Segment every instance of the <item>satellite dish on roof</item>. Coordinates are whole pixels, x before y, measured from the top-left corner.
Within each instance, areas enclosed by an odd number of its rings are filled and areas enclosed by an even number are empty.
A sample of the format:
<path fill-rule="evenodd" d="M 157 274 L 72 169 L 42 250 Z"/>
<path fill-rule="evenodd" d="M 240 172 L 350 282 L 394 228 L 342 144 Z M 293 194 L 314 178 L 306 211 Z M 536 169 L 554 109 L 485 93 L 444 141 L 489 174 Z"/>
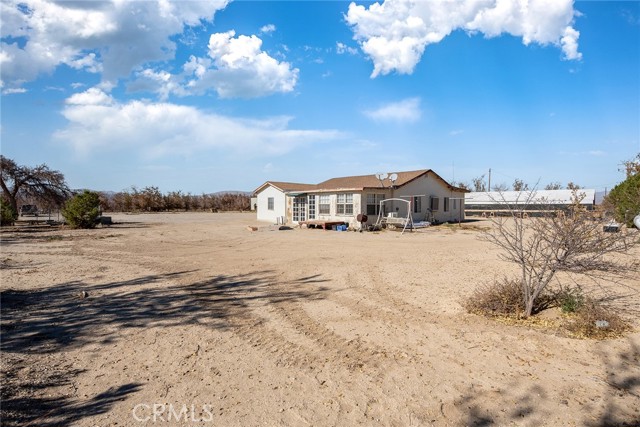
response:
<path fill-rule="evenodd" d="M 398 175 L 397 173 L 393 173 L 389 175 L 390 182 L 391 180 L 393 184 L 394 183 L 396 183 L 394 182 L 398 179 Z"/>
<path fill-rule="evenodd" d="M 388 177 L 388 174 L 383 172 L 380 172 L 375 175 L 377 178 L 378 179 L 382 181 Z"/>

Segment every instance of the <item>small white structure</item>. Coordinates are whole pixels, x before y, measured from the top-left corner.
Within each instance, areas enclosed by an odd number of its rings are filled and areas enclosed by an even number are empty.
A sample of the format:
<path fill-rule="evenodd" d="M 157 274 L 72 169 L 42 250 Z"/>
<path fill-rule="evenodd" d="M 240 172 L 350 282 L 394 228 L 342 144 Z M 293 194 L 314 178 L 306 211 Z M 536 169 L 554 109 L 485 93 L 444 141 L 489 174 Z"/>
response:
<path fill-rule="evenodd" d="M 337 221 L 346 223 L 354 227 L 360 224 L 356 219 L 357 215 L 362 213 L 368 216 L 367 224 L 373 224 L 382 209 L 388 209 L 384 214 L 393 213 L 399 217 L 406 217 L 410 212 L 415 221 L 444 222 L 460 221 L 464 219 L 464 195 L 467 190 L 453 186 L 430 169 L 377 175 L 350 176 L 330 179 L 315 185 L 269 181 L 257 188 L 254 193 L 258 200 L 257 219 L 277 223 L 283 218 L 288 223 L 297 224 L 304 221 Z M 381 208 L 380 200 L 393 198 L 403 199 L 399 202 L 386 204 Z"/>
<path fill-rule="evenodd" d="M 267 221 L 278 224 L 282 224 L 286 223 L 287 213 L 287 198 L 286 193 L 290 192 L 294 190 L 311 186 L 307 184 L 284 182 L 268 181 L 254 191 L 257 209 L 257 219 L 261 221 Z"/>
<path fill-rule="evenodd" d="M 580 189 L 576 190 L 546 190 L 490 192 L 470 192 L 465 195 L 466 214 L 471 215 L 477 214 L 481 215 L 491 212 L 511 210 L 512 209 L 533 212 L 538 211 L 561 210 L 567 210 L 577 199 L 580 205 L 584 207 L 588 210 L 592 210 L 595 206 L 595 190 L 591 189 Z"/>

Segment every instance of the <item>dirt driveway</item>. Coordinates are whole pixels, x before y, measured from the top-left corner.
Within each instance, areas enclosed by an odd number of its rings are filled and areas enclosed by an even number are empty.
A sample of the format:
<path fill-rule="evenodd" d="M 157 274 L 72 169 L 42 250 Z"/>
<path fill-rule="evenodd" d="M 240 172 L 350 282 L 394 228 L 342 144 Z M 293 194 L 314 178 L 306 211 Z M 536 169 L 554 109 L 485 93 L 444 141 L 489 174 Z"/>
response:
<path fill-rule="evenodd" d="M 513 269 L 499 260 L 497 250 L 477 238 L 482 222 L 466 228 L 436 227 L 413 233 L 363 233 L 297 229 L 282 231 L 256 222 L 253 214 L 202 214 L 113 215 L 114 226 L 87 231 L 46 228 L 2 231 L 1 270 L 2 310 L 2 424 L 10 426 L 131 426 L 154 425 L 219 426 L 351 426 L 356 425 L 411 426 L 517 425 L 580 426 L 633 425 L 640 422 L 640 323 L 634 319 L 636 331 L 621 339 L 604 341 L 576 340 L 551 331 L 502 324 L 465 313 L 460 301 L 476 287 Z M 639 285 L 624 291 L 626 303 L 640 306 Z"/>

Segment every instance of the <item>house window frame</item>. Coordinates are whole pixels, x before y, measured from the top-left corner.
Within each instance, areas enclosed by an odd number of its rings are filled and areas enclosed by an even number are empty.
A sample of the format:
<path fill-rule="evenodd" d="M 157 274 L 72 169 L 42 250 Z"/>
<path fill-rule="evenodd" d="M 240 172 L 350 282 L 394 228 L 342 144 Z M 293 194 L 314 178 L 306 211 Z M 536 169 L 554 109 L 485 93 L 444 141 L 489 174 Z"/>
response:
<path fill-rule="evenodd" d="M 421 201 L 421 196 L 413 196 L 412 199 L 412 207 L 413 213 L 420 213 L 422 212 Z"/>
<path fill-rule="evenodd" d="M 443 206 L 443 211 L 445 212 L 449 212 L 450 202 L 450 198 L 448 197 L 444 197 Z"/>
<path fill-rule="evenodd" d="M 353 216 L 353 210 L 354 202 L 353 204 L 354 197 L 354 193 L 340 193 L 336 195 L 336 216 Z"/>
<path fill-rule="evenodd" d="M 326 194 L 322 194 L 318 196 L 318 215 L 330 215 L 331 213 L 331 200 L 330 195 Z"/>
<path fill-rule="evenodd" d="M 436 212 L 439 211 L 439 197 L 435 196 L 431 196 L 430 199 L 430 209 L 432 212 Z"/>
<path fill-rule="evenodd" d="M 308 198 L 308 217 L 311 221 L 312 220 L 316 218 L 316 195 L 309 195 Z"/>
<path fill-rule="evenodd" d="M 380 201 L 385 199 L 386 195 L 383 193 L 366 193 L 366 215 L 379 215 L 380 211 Z"/>
<path fill-rule="evenodd" d="M 293 199 L 292 220 L 295 222 L 298 222 L 306 220 L 306 212 L 307 196 L 295 196 Z"/>
<path fill-rule="evenodd" d="M 273 197 L 268 197 L 267 200 L 267 209 L 271 211 L 275 210 L 275 198 Z"/>

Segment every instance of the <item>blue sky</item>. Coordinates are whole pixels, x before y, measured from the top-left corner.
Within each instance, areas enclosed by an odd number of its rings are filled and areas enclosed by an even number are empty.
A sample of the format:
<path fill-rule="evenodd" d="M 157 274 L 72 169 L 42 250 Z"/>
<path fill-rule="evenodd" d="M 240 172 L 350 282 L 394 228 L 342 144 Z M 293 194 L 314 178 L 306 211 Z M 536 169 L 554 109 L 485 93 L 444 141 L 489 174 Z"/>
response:
<path fill-rule="evenodd" d="M 163 191 L 213 192 L 223 190 L 252 190 L 268 180 L 316 183 L 332 177 L 431 168 L 446 179 L 468 182 L 492 169 L 492 183 L 511 185 L 516 177 L 529 183 L 572 182 L 602 191 L 624 179 L 618 165 L 640 152 L 640 2 L 542 0 L 516 1 L 475 0 L 450 2 L 393 0 L 384 2 L 296 1 L 66 2 L 1 0 L 1 153 L 23 165 L 45 164 L 64 173 L 70 187 L 117 191 L 132 187 L 158 186 Z"/>

